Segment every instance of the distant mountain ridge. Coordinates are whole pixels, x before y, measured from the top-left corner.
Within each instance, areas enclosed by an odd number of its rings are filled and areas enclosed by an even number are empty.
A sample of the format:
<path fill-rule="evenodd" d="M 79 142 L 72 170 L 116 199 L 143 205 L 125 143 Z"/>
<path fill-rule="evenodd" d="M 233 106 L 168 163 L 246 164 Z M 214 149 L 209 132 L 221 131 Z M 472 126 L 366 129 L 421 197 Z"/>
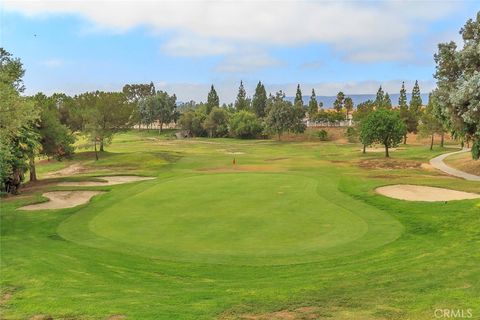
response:
<path fill-rule="evenodd" d="M 356 94 L 348 95 L 350 94 L 345 94 L 346 97 L 351 97 L 353 101 L 355 106 L 359 104 L 368 100 L 374 101 L 376 97 L 376 94 Z M 323 107 L 326 109 L 332 108 L 333 104 L 336 99 L 336 96 L 317 96 L 317 102 L 323 102 Z M 393 106 L 398 106 L 399 93 L 396 94 L 390 94 L 390 98 Z M 428 102 L 428 94 L 424 93 L 425 94 L 421 94 L 422 102 L 425 106 Z M 303 101 L 306 106 L 310 100 L 310 96 L 303 96 Z M 293 102 L 295 98 L 294 96 L 287 96 L 286 100 Z M 411 97 L 411 93 L 407 93 L 407 101 L 409 102 Z"/>

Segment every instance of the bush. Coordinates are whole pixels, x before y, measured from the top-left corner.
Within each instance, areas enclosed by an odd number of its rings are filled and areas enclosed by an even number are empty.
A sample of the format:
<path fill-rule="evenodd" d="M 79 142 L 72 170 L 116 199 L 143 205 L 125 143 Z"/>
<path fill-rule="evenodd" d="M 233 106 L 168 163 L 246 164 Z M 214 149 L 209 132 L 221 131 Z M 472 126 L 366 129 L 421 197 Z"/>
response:
<path fill-rule="evenodd" d="M 356 129 L 352 127 L 348 127 L 345 133 L 346 139 L 347 137 L 348 142 L 353 143 L 358 142 L 358 135 Z"/>
<path fill-rule="evenodd" d="M 228 133 L 228 129 L 229 117 L 228 113 L 224 108 L 214 107 L 208 115 L 204 121 L 203 126 L 208 133 L 210 137 L 225 137 Z"/>
<path fill-rule="evenodd" d="M 322 129 L 323 130 L 318 131 L 317 135 L 318 137 L 321 141 L 327 141 L 328 139 L 328 132 L 326 130 Z"/>
<path fill-rule="evenodd" d="M 233 115 L 231 120 L 230 127 L 231 134 L 235 137 L 243 139 L 254 138 L 261 134 L 263 129 L 262 125 L 256 115 L 252 113 L 245 110 L 241 110 Z"/>

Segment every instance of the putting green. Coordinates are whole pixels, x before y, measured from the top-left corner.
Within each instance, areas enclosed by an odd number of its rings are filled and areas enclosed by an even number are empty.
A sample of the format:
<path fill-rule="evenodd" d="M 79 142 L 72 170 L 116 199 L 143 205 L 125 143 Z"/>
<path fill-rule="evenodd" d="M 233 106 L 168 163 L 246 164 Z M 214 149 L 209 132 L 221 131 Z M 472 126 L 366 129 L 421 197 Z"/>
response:
<path fill-rule="evenodd" d="M 159 182 L 144 183 L 133 188 L 121 190 L 116 195 L 116 189 L 103 201 L 96 202 L 65 221 L 59 228 L 59 233 L 65 238 L 84 244 L 160 259 L 189 262 L 258 265 L 290 264 L 316 261 L 348 254 L 353 254 L 383 245 L 397 238 L 403 229 L 400 223 L 385 213 L 340 193 L 334 180 L 324 177 L 318 179 L 292 174 L 250 173 L 232 173 L 228 174 L 205 174 Z"/>

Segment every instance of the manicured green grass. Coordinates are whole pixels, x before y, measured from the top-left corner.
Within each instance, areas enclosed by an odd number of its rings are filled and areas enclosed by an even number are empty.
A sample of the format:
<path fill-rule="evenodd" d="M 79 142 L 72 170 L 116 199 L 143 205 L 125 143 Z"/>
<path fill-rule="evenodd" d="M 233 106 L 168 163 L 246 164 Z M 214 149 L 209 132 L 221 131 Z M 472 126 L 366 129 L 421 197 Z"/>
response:
<path fill-rule="evenodd" d="M 300 318 L 310 316 L 331 319 L 354 319 L 356 314 L 363 319 L 433 319 L 436 308 L 472 309 L 474 317 L 480 317 L 480 202 L 476 200 L 435 203 L 408 202 L 391 199 L 375 194 L 374 189 L 380 185 L 402 183 L 422 184 L 475 192 L 480 192 L 478 183 L 455 179 L 417 165 L 444 151 L 439 148 L 430 153 L 428 147 L 410 146 L 392 153 L 391 168 L 377 164 L 381 154 L 361 154 L 359 145 L 311 142 L 246 141 L 226 139 L 173 140 L 163 137 L 152 139 L 152 134 L 132 132 L 118 136 L 95 163 L 91 153 L 80 153 L 70 163 L 78 162 L 91 171 L 82 174 L 138 174 L 156 176 L 155 180 L 101 188 L 109 191 L 94 198 L 89 204 L 65 210 L 27 212 L 14 210 L 20 206 L 37 200 L 45 189 L 63 189 L 50 184 L 28 192 L 29 197 L 2 199 L 1 218 L 1 265 L 2 319 L 22 319 L 43 313 L 62 319 L 105 319 L 111 315 L 124 315 L 131 319 L 187 319 L 240 318 L 246 315 L 262 315 L 271 319 L 275 311 L 286 310 Z M 313 307 L 311 314 L 306 314 L 301 307 Z"/>

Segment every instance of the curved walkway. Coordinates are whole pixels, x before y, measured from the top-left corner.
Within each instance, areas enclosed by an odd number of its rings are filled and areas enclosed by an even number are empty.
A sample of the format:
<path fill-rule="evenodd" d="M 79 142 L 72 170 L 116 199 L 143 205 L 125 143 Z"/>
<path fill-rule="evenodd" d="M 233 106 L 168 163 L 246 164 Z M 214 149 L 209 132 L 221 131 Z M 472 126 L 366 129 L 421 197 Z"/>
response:
<path fill-rule="evenodd" d="M 451 167 L 445 164 L 443 161 L 448 156 L 460 153 L 462 153 L 470 151 L 470 149 L 462 149 L 464 150 L 443 154 L 441 155 L 431 159 L 430 164 L 434 167 L 450 175 L 465 179 L 465 180 L 476 181 L 480 181 L 480 176 L 475 175 L 464 172 Z"/>

